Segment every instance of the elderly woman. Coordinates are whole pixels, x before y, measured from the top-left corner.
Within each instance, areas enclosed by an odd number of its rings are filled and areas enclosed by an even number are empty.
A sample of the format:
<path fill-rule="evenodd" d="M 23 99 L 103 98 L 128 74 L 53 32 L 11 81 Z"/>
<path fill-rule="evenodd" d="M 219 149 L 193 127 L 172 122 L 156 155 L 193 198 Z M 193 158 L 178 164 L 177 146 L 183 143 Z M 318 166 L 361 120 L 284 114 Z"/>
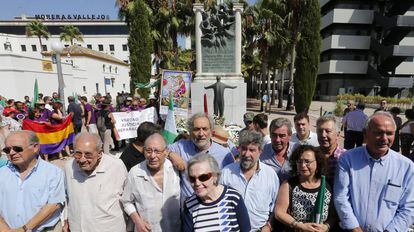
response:
<path fill-rule="evenodd" d="M 308 145 L 301 145 L 295 149 L 291 156 L 290 161 L 292 165 L 292 177 L 281 185 L 275 207 L 275 216 L 277 220 L 289 226 L 285 231 L 313 231 L 318 232 L 327 231 L 335 226 L 337 221 L 337 217 L 333 203 L 331 188 L 327 182 L 325 196 L 321 218 L 321 224 L 314 223 L 312 220 L 317 196 L 321 188 L 321 179 L 326 165 L 324 157 L 318 148 Z"/>
<path fill-rule="evenodd" d="M 246 207 L 240 194 L 233 188 L 219 184 L 220 172 L 219 166 L 217 162 L 211 155 L 204 153 L 200 153 L 189 160 L 187 170 L 188 178 L 195 193 L 185 201 L 184 206 L 183 220 L 184 224 L 184 231 L 250 231 L 251 228 L 248 213 Z M 225 208 L 227 210 L 221 210 Z"/>

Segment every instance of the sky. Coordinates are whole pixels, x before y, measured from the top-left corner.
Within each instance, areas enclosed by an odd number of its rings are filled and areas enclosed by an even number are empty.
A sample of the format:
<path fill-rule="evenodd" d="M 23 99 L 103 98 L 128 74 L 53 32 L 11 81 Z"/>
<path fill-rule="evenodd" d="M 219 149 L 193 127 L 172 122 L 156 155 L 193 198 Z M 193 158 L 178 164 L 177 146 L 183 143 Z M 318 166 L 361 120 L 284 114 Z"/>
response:
<path fill-rule="evenodd" d="M 75 14 L 104 15 L 109 15 L 110 19 L 117 19 L 118 10 L 115 6 L 115 0 L 0 0 L 0 20 L 10 20 L 14 17 L 23 14 L 30 16 L 34 16 L 36 14 Z"/>

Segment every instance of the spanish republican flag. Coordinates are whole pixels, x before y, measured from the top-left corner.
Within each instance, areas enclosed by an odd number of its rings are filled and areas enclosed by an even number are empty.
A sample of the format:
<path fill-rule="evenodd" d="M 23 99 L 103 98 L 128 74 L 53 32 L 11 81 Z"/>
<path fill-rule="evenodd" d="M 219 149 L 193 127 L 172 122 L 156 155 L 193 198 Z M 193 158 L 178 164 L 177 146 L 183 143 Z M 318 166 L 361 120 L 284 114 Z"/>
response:
<path fill-rule="evenodd" d="M 57 153 L 64 149 L 65 146 L 70 144 L 73 142 L 75 135 L 73 126 L 72 121 L 72 116 L 68 115 L 64 121 L 60 124 L 56 125 L 52 125 L 48 123 L 44 124 L 40 123 L 30 120 L 23 120 L 23 130 L 27 130 L 34 131 L 38 137 L 40 141 L 40 149 L 42 154 L 50 154 Z"/>

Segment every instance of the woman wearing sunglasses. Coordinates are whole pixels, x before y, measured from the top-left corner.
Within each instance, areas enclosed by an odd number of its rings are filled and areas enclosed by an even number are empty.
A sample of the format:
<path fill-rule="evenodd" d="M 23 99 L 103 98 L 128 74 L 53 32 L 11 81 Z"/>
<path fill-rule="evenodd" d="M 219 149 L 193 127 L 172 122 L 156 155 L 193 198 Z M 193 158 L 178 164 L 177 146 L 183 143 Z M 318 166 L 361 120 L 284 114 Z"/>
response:
<path fill-rule="evenodd" d="M 204 153 L 200 153 L 189 160 L 188 164 L 187 173 L 190 182 L 194 190 L 194 194 L 185 201 L 184 205 L 183 222 L 184 222 L 183 229 L 185 231 L 250 231 L 250 222 L 246 207 L 240 194 L 233 188 L 219 184 L 220 172 L 219 166 L 217 162 L 211 155 Z"/>
<path fill-rule="evenodd" d="M 289 161 L 292 165 L 292 177 L 281 185 L 275 207 L 275 215 L 276 219 L 288 226 L 285 230 L 277 230 L 280 231 L 307 231 L 322 232 L 331 230 L 336 231 L 333 227 L 337 225 L 337 215 L 333 204 L 332 191 L 328 183 L 326 183 L 324 198 L 322 209 L 322 213 L 320 217 L 320 223 L 315 223 L 314 215 L 317 196 L 321 188 L 321 176 L 324 175 L 326 165 L 324 157 L 318 148 L 308 145 L 301 145 L 294 150 Z"/>

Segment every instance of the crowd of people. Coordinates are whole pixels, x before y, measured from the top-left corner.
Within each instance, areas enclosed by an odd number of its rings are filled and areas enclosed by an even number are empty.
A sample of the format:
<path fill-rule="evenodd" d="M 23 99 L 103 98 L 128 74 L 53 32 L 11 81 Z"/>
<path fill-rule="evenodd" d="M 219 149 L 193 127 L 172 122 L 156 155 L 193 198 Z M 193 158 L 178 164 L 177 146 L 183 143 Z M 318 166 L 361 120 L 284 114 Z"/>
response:
<path fill-rule="evenodd" d="M 394 116 L 384 108 L 365 119 L 362 124 L 362 143 L 357 142 L 346 150 L 339 146 L 340 129 L 334 116 L 322 116 L 316 120 L 316 133 L 312 132 L 309 116 L 305 113 L 296 114 L 293 121 L 283 117 L 273 119 L 269 124 L 266 114 L 245 113 L 244 118 L 245 127 L 240 132 L 237 145 L 229 142 L 223 129 L 216 126 L 212 117 L 203 113 L 195 113 L 187 121 L 188 135 L 179 136 L 173 144 L 167 144 L 162 134 L 162 126 L 151 122 L 141 123 L 137 130 L 137 136 L 125 149 L 119 159 L 104 150 L 105 137 L 97 135 L 88 109 L 83 123 L 89 130 L 77 133 L 73 146 L 73 157 L 66 161 L 63 170 L 39 158 L 39 140 L 34 132 L 22 130 L 12 132 L 7 136 L 2 151 L 8 156 L 8 163 L 0 169 L 0 177 L 6 185 L 0 185 L 0 231 L 70 231 L 75 232 L 178 231 L 406 231 L 414 222 L 414 162 L 392 149 L 398 127 Z M 351 118 L 353 112 L 360 114 L 357 109 L 351 108 L 343 120 L 346 130 L 345 141 L 353 132 L 360 121 Z M 110 105 L 100 102 L 110 118 Z M 320 206 L 318 202 L 320 192 L 324 192 Z"/>

